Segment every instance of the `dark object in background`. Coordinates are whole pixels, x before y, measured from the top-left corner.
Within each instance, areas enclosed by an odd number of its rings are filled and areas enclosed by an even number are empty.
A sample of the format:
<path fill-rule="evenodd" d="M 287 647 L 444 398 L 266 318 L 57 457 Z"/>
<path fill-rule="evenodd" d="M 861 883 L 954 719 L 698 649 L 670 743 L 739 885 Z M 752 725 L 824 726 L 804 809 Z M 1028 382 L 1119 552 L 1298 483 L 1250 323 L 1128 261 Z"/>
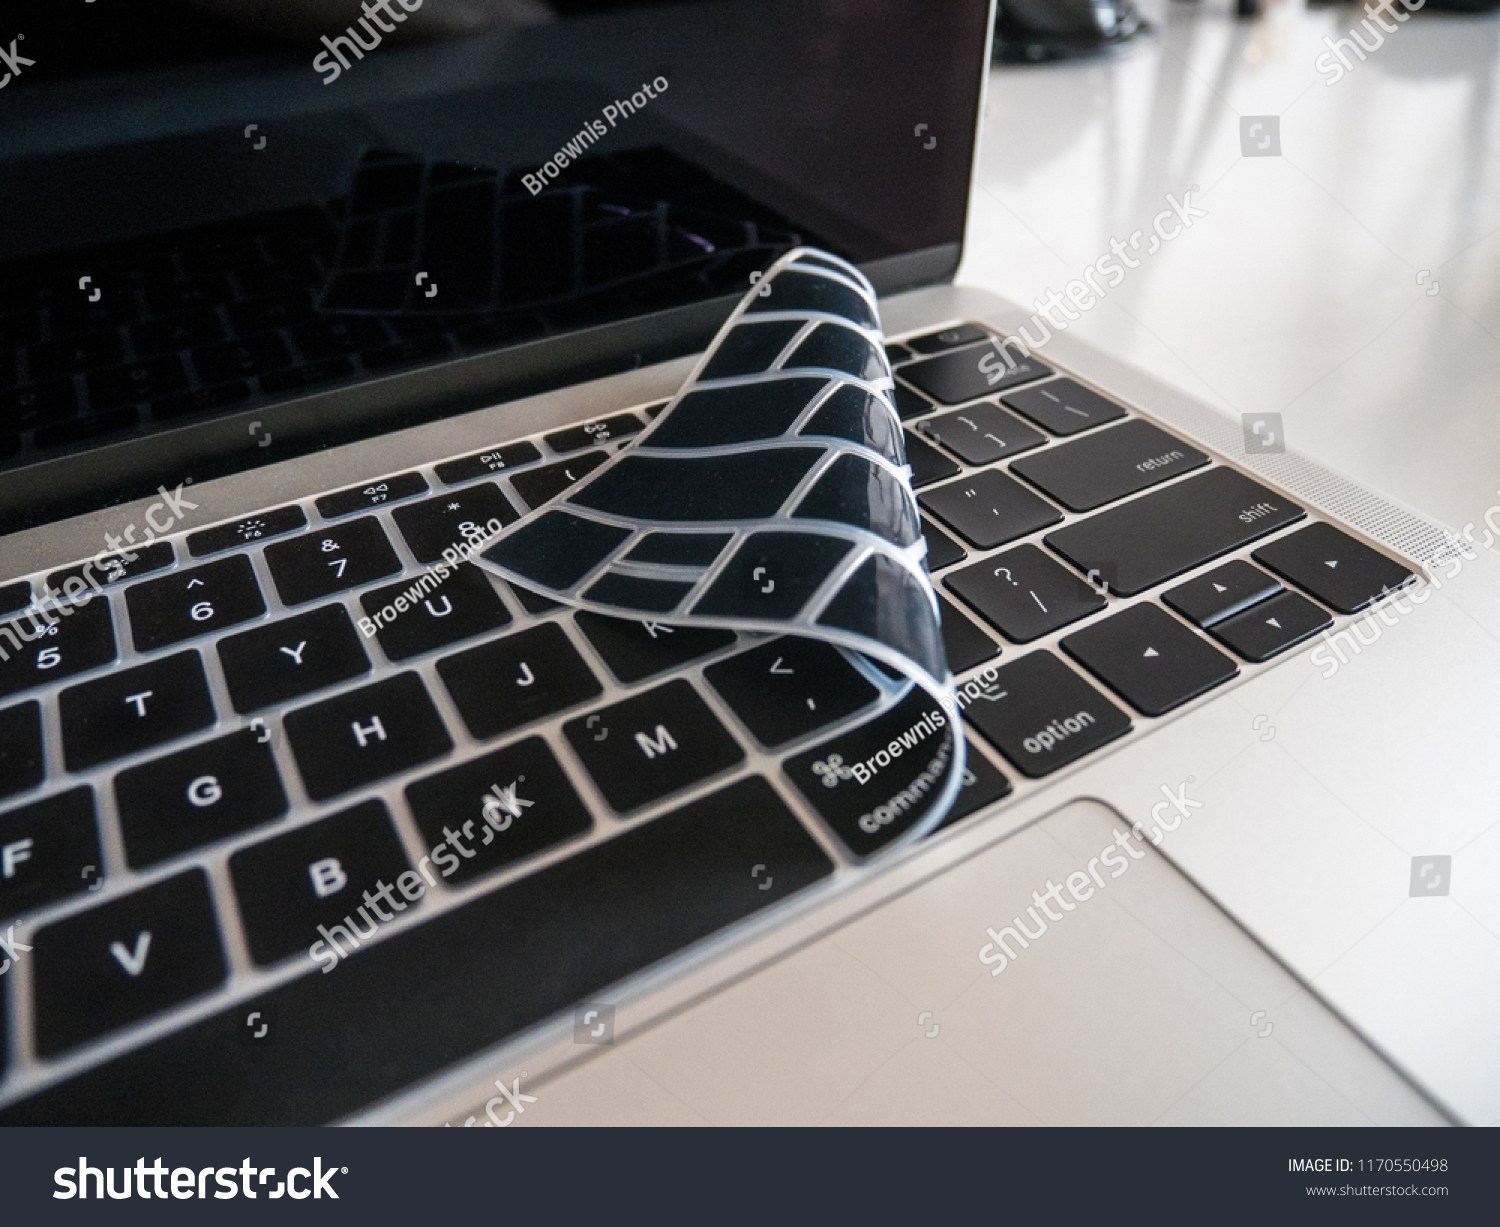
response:
<path fill-rule="evenodd" d="M 992 59 L 1002 63 L 1034 63 L 1102 54 L 1151 29 L 1129 0 L 999 0 Z"/>

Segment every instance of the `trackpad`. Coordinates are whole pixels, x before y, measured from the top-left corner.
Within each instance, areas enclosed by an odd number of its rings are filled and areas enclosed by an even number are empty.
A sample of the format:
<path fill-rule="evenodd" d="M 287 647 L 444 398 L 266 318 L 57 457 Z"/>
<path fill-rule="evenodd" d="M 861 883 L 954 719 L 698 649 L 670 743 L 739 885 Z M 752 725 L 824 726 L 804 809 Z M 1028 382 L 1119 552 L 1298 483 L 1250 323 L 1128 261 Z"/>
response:
<path fill-rule="evenodd" d="M 646 1123 L 1188 1125 L 1443 1124 L 1446 1120 L 1414 1088 L 1167 861 L 1129 834 L 1130 825 L 1102 803 L 1078 800 L 674 1016 L 643 1028 L 547 1085 L 525 1124 L 621 1122 Z"/>

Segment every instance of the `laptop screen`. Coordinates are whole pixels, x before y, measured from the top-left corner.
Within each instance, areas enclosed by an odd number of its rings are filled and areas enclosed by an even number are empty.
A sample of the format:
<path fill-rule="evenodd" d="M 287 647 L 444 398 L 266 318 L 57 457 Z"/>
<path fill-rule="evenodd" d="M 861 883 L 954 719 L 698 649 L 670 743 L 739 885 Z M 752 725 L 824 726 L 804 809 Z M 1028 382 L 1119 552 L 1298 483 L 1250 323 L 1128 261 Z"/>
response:
<path fill-rule="evenodd" d="M 682 354 L 703 345 L 754 275 L 794 244 L 816 244 L 861 265 L 882 293 L 946 279 L 958 264 L 987 35 L 987 0 L 728 0 L 649 3 L 607 0 L 7 0 L 0 10 L 0 490 L 0 528 L 7 529 L 148 491 L 163 477 L 202 479 L 354 438 Z M 251 422 L 277 438 L 275 450 L 252 446 Z"/>

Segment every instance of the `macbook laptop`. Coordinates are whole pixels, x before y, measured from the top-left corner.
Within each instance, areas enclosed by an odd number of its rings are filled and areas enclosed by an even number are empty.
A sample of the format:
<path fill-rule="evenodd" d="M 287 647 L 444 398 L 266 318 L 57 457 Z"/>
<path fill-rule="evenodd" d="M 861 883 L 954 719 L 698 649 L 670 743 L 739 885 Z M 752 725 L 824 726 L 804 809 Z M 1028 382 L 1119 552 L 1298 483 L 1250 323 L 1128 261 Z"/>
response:
<path fill-rule="evenodd" d="M 701 1075 L 787 1051 L 855 1086 L 886 1068 L 885 1044 L 800 1034 L 775 999 L 834 947 L 931 1015 L 917 1026 L 999 1087 L 1016 1017 L 1074 1016 L 1088 998 L 1043 992 L 1069 922 L 1166 901 L 1144 930 L 1260 1018 L 1213 1015 L 1238 1048 L 1296 1007 L 1324 1041 L 1286 1049 L 1371 1118 L 1489 1123 L 1500 1116 L 1492 809 L 1480 784 L 1487 696 L 1500 676 L 1497 569 L 1487 540 L 1456 536 L 1058 333 L 1037 344 L 1019 307 L 955 285 L 992 27 L 989 5 L 744 3 L 226 4 L 144 0 L 65 16 L 40 3 L 10 6 L 0 137 L 0 925 L 5 932 L 0 1121 L 91 1124 L 526 1123 L 627 1062 L 681 1105 L 740 1097 L 743 1087 Z M 958 797 L 921 840 L 863 842 L 905 780 L 891 747 L 911 686 L 880 661 L 817 639 L 598 613 L 501 579 L 482 555 L 489 541 L 578 488 L 660 419 L 732 311 L 779 259 L 800 248 L 813 276 L 874 288 L 966 756 Z M 1101 998 L 1132 1009 L 1151 1001 L 1149 958 Z M 651 1097 L 626 1080 L 596 1119 L 644 1118 Z M 1057 1074 L 1074 1067 L 1065 1029 L 1042 1027 Z M 1043 831 L 1067 856 L 1025 860 Z M 743 1029 L 719 1049 L 729 1000 Z M 786 370 L 793 334 L 764 363 Z"/>

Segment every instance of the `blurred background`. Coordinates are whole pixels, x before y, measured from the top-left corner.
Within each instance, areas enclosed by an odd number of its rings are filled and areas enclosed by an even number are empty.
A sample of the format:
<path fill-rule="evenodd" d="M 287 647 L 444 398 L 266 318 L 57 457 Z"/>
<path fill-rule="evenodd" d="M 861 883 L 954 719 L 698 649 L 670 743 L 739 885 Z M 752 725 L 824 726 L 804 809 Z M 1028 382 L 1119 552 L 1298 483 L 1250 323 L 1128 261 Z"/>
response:
<path fill-rule="evenodd" d="M 1027 304 L 1079 275 L 1118 238 L 1124 239 L 1194 184 L 1193 202 L 1209 214 L 1148 258 L 1069 330 L 1233 414 L 1283 413 L 1288 444 L 1461 528 L 1500 499 L 1500 114 L 1494 89 L 1500 28 L 1495 14 L 1436 11 L 1432 2 L 1389 35 L 1339 79 L 1315 63 L 1366 14 L 1362 7 L 1273 0 L 1254 18 L 1237 18 L 1233 0 L 1136 0 L 1150 31 L 1096 57 L 992 66 L 962 280 Z M 1242 153 L 1241 117 L 1275 117 L 1280 155 Z"/>

